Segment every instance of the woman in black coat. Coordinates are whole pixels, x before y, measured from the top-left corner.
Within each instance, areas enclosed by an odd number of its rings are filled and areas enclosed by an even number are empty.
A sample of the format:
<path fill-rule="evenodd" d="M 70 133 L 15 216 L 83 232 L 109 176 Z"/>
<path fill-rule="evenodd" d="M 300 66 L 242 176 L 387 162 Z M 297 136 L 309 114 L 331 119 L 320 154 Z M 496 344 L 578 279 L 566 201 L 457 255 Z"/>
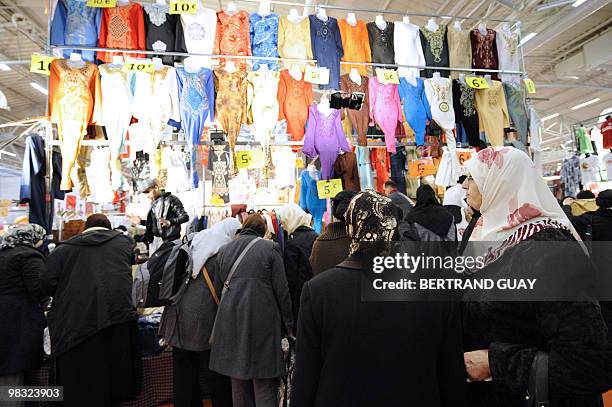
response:
<path fill-rule="evenodd" d="M 315 277 L 304 285 L 299 316 L 296 358 L 291 400 L 292 407 L 414 406 L 441 407 L 462 406 L 465 395 L 466 378 L 462 358 L 461 334 L 458 307 L 450 303 L 438 302 L 425 303 L 411 302 L 362 302 L 362 280 L 371 258 L 386 249 L 390 241 L 397 239 L 396 208 L 390 199 L 372 191 L 358 193 L 351 202 L 345 216 L 350 242 L 349 257 L 344 262 Z"/>
<path fill-rule="evenodd" d="M 595 300 L 580 302 L 537 301 L 502 302 L 489 293 L 481 292 L 464 304 L 463 319 L 466 370 L 472 382 L 469 386 L 469 405 L 476 407 L 524 407 L 532 365 L 537 352 L 548 354 L 548 362 L 545 366 L 548 376 L 550 407 L 597 407 L 602 405 L 601 394 L 610 388 L 612 361 L 612 348 L 599 305 Z M 486 148 L 465 164 L 470 174 L 464 185 L 467 190 L 467 203 L 481 213 L 470 239 L 475 246 L 466 250 L 484 254 L 484 266 L 473 275 L 484 278 L 537 278 L 539 282 L 549 279 L 579 292 L 588 275 L 585 253 L 576 240 L 576 234 L 567 218 L 526 154 L 514 148 Z M 545 294 L 550 295 L 554 287 L 547 284 Z"/>
<path fill-rule="evenodd" d="M 46 324 L 43 312 L 39 303 L 41 296 L 39 284 L 39 278 L 45 269 L 44 257 L 37 248 L 41 246 L 46 232 L 41 226 L 34 224 L 20 224 L 8 229 L 0 247 L 0 385 L 5 386 L 23 385 L 23 372 L 38 368 L 42 360 L 43 331 Z"/>

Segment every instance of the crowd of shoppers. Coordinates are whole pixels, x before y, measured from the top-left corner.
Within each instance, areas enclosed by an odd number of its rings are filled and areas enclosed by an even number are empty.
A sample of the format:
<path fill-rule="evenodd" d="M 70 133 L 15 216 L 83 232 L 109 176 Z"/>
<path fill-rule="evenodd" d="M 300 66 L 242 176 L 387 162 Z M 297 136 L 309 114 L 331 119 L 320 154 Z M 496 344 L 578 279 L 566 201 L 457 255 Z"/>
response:
<path fill-rule="evenodd" d="M 611 240 L 612 190 L 599 193 L 596 211 L 574 217 L 558 204 L 526 154 L 513 148 L 486 148 L 465 164 L 469 173 L 447 192 L 442 204 L 431 185 L 420 185 L 414 203 L 388 181 L 385 193 L 341 191 L 332 201 L 332 220 L 320 236 L 311 228 L 312 216 L 293 203 L 277 210 L 285 233 L 279 243 L 263 238 L 271 234 L 264 216 L 254 212 L 244 219 L 227 218 L 187 239 L 191 259 L 180 298 L 164 308 L 159 334 L 173 349 L 174 406 L 183 407 L 202 406 L 201 381 L 207 381 L 213 406 L 279 407 L 280 382 L 287 374 L 288 361 L 281 344 L 297 338 L 293 377 L 288 392 L 292 406 L 361 406 L 371 405 L 524 407 L 529 392 L 535 355 L 545 354 L 550 407 L 602 406 L 602 394 L 612 387 L 612 336 L 605 322 L 606 310 L 595 299 L 579 302 L 499 302 L 487 297 L 469 296 L 462 302 L 370 302 L 362 300 L 362 279 L 371 272 L 373 257 L 387 253 L 393 242 L 406 241 L 432 247 L 439 254 L 462 254 L 468 242 L 478 243 L 486 262 L 476 275 L 512 278 L 525 275 L 548 278 L 562 270 L 576 274 L 559 276 L 568 281 L 580 281 L 588 251 L 581 241 Z M 53 372 L 50 384 L 63 386 L 65 406 L 110 406 L 139 394 L 142 374 L 138 342 L 137 313 L 131 300 L 133 241 L 112 227 L 105 215 L 90 215 L 81 234 L 59 244 L 47 258 L 40 251 L 46 232 L 36 225 L 19 225 L 9 229 L 0 247 L 0 385 L 22 385 L 24 373 L 41 365 L 43 329 L 49 327 Z M 161 193 L 154 184 L 146 185 L 153 202 L 146 225 L 149 234 L 166 241 L 175 240 L 186 215 L 177 198 Z M 549 250 L 539 250 L 539 242 L 547 242 Z"/>

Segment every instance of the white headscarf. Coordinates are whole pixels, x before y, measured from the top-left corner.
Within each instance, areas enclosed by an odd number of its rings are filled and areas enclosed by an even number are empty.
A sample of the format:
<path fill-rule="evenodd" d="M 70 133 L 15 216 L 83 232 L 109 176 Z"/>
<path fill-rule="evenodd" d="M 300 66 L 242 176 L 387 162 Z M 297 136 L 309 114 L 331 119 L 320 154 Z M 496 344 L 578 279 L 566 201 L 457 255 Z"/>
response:
<path fill-rule="evenodd" d="M 237 230 L 241 228 L 240 222 L 234 218 L 227 218 L 218 223 L 214 224 L 211 228 L 198 232 L 193 239 L 191 244 L 193 263 L 192 278 L 196 279 L 208 259 L 217 254 L 219 248 L 225 244 L 230 242 L 236 233 Z"/>
<path fill-rule="evenodd" d="M 481 192 L 482 200 L 480 211 L 482 215 L 479 219 L 469 241 L 500 242 L 489 249 L 485 264 L 492 262 L 501 256 L 504 251 L 545 228 L 564 228 L 572 232 L 576 239 L 581 240 L 567 217 L 540 175 L 536 172 L 534 164 L 526 154 L 518 149 L 506 147 L 498 148 L 489 147 L 480 151 L 476 156 L 465 162 L 465 166 Z"/>
<path fill-rule="evenodd" d="M 310 226 L 312 218 L 312 216 L 304 211 L 300 206 L 294 203 L 290 203 L 278 209 L 278 214 L 280 215 L 282 224 L 284 229 L 290 234 L 294 233 L 295 230 L 301 226 Z"/>
<path fill-rule="evenodd" d="M 443 206 L 449 205 L 453 205 L 458 206 L 466 209 L 467 205 L 464 199 L 465 197 L 465 191 L 461 185 L 458 184 L 450 188 L 445 191 L 443 202 Z"/>

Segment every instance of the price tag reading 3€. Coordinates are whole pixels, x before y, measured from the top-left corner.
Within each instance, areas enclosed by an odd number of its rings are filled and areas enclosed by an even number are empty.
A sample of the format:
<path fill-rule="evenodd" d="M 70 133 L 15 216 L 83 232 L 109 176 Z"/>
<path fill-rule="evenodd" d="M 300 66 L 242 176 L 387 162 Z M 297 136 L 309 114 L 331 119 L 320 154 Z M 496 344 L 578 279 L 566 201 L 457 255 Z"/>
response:
<path fill-rule="evenodd" d="M 86 4 L 88 7 L 101 8 L 112 8 L 116 7 L 116 4 L 117 0 L 88 0 Z"/>
<path fill-rule="evenodd" d="M 397 71 L 389 69 L 386 69 L 376 68 L 376 73 L 378 81 L 382 84 L 399 84 L 399 77 Z"/>
<path fill-rule="evenodd" d="M 264 160 L 263 151 L 257 150 L 245 150 L 241 151 L 236 151 L 236 165 L 238 169 L 247 168 L 262 168 L 264 165 Z"/>
<path fill-rule="evenodd" d="M 127 62 L 126 62 L 123 69 L 126 71 L 131 72 L 154 73 L 154 63 L 148 60 L 136 61 L 132 60 Z"/>
<path fill-rule="evenodd" d="M 329 180 L 323 180 L 317 181 L 317 187 L 318 195 L 319 199 L 334 198 L 337 194 L 343 190 L 342 183 L 342 179 L 331 179 Z"/>
<path fill-rule="evenodd" d="M 468 86 L 475 89 L 485 89 L 489 88 L 489 85 L 486 79 L 482 77 L 465 77 L 465 81 Z"/>
<path fill-rule="evenodd" d="M 524 81 L 526 87 L 527 93 L 532 94 L 536 93 L 536 88 L 534 83 L 533 80 L 529 79 L 530 78 L 525 78 Z"/>
<path fill-rule="evenodd" d="M 193 1 L 186 1 L 179 0 L 175 1 L 170 1 L 170 9 L 169 14 L 197 14 L 197 3 Z"/>
<path fill-rule="evenodd" d="M 315 67 L 308 64 L 305 69 L 304 81 L 309 82 L 315 84 L 325 85 L 329 83 L 329 75 L 330 73 L 328 68 L 322 67 Z"/>
<path fill-rule="evenodd" d="M 57 58 L 51 56 L 36 54 L 32 54 L 31 61 L 30 72 L 37 73 L 49 76 L 50 74 L 50 65 L 52 61 Z"/>

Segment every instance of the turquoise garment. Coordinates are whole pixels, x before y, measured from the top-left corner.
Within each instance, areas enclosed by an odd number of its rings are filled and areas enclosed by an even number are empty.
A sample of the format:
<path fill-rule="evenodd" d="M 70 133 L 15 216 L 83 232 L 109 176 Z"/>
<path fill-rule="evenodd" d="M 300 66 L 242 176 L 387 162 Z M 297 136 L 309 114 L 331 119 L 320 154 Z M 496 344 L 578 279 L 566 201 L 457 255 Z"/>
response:
<path fill-rule="evenodd" d="M 59 0 L 57 4 L 52 23 L 51 30 L 51 45 L 74 45 L 92 47 L 97 47 L 102 13 L 102 8 L 87 7 L 85 1 L 73 0 Z M 95 55 L 93 51 L 79 51 L 82 55 L 82 59 L 88 62 L 94 62 Z M 70 54 L 75 51 L 66 48 L 63 52 L 65 58 L 69 58 Z"/>
<path fill-rule="evenodd" d="M 400 78 L 400 83 L 398 89 L 401 102 L 405 118 L 415 134 L 416 144 L 420 146 L 424 144 L 424 140 L 427 121 L 432 119 L 429 103 L 424 90 L 424 81 L 420 78 L 416 78 L 416 86 L 413 85 L 404 78 Z"/>
<path fill-rule="evenodd" d="M 358 170 L 359 175 L 360 179 L 361 190 L 364 191 L 368 189 L 374 190 L 374 183 L 369 149 L 367 147 L 357 146 L 355 151 L 357 156 Z"/>
<path fill-rule="evenodd" d="M 317 60 L 318 66 L 330 69 L 329 83 L 326 85 L 320 85 L 320 89 L 340 89 L 340 60 L 344 54 L 339 27 L 336 19 L 331 17 L 324 21 L 320 20 L 316 15 L 309 15 L 310 25 L 311 41 L 314 58 Z"/>
<path fill-rule="evenodd" d="M 266 16 L 262 16 L 257 13 L 250 14 L 249 22 L 250 38 L 253 56 L 270 57 L 279 57 L 278 48 L 278 34 L 279 16 L 273 13 Z M 260 65 L 267 65 L 270 70 L 278 70 L 278 65 L 276 61 L 254 60 L 253 66 L 253 70 L 258 70 Z"/>
<path fill-rule="evenodd" d="M 326 199 L 318 199 L 317 181 L 321 176 L 319 170 L 315 171 L 315 178 L 313 178 L 308 170 L 304 170 L 301 175 L 300 196 L 300 200 L 299 204 L 301 208 L 312 215 L 314 222 L 314 228 L 316 232 L 320 234 L 322 231 L 322 223 L 323 215 L 326 210 Z"/>

